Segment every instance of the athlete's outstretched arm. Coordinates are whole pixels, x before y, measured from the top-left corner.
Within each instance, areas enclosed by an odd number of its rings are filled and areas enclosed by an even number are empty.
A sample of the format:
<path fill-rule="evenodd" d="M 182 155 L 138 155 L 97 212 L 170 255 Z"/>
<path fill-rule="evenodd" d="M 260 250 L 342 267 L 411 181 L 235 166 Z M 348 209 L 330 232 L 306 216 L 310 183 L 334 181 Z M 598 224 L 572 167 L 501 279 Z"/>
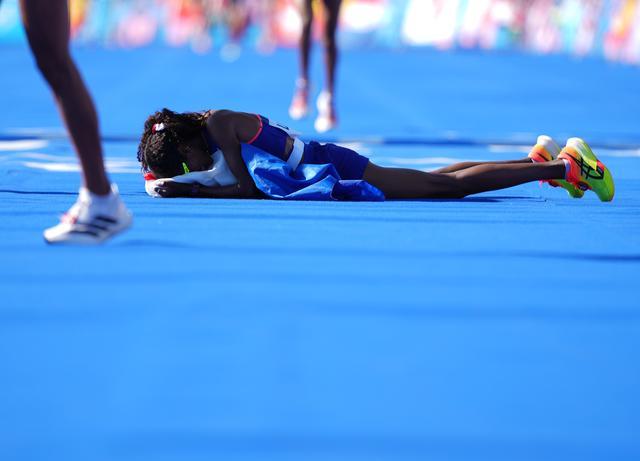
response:
<path fill-rule="evenodd" d="M 253 195 L 239 195 L 237 185 L 221 186 L 205 186 L 198 183 L 181 183 L 168 179 L 170 180 L 161 180 L 156 183 L 155 190 L 159 195 L 166 198 L 173 197 L 211 198 L 258 198 L 263 196 L 256 188 Z"/>

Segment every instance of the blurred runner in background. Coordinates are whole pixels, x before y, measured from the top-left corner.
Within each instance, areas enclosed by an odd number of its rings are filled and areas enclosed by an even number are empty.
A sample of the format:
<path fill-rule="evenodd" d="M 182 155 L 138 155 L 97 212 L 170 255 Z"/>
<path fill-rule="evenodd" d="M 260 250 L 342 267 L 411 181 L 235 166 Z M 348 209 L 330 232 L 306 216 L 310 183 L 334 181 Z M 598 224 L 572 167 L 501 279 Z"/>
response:
<path fill-rule="evenodd" d="M 341 0 L 322 0 L 325 10 L 322 32 L 322 37 L 324 48 L 325 74 L 326 76 L 325 87 L 318 97 L 317 102 L 318 114 L 314 125 L 317 132 L 325 132 L 337 126 L 337 119 L 335 107 L 335 78 L 338 53 L 336 42 L 336 32 L 341 4 Z M 313 15 L 312 0 L 300 0 L 302 9 L 301 13 L 303 22 L 301 38 L 299 44 L 299 56 L 300 74 L 296 82 L 296 88 L 289 111 L 290 117 L 295 120 L 305 117 L 308 113 L 308 103 L 310 87 L 309 74 L 309 65 L 312 35 Z"/>

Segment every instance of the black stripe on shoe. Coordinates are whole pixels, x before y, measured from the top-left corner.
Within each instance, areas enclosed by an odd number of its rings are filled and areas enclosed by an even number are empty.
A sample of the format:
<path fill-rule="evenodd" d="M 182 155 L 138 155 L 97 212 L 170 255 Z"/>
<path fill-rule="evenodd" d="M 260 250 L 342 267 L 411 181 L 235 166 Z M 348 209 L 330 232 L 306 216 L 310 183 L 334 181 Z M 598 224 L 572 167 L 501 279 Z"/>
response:
<path fill-rule="evenodd" d="M 109 230 L 109 226 L 105 226 L 101 225 L 92 222 L 90 223 L 82 223 L 82 225 L 93 228 L 103 231 L 107 231 Z"/>
<path fill-rule="evenodd" d="M 69 231 L 70 235 L 71 234 L 90 235 L 97 238 L 101 235 L 99 234 L 101 233 L 86 229 L 84 230 L 74 229 Z"/>
<path fill-rule="evenodd" d="M 100 220 L 110 224 L 117 224 L 118 221 L 117 220 L 110 217 L 99 215 L 97 216 L 95 216 L 94 219 Z"/>

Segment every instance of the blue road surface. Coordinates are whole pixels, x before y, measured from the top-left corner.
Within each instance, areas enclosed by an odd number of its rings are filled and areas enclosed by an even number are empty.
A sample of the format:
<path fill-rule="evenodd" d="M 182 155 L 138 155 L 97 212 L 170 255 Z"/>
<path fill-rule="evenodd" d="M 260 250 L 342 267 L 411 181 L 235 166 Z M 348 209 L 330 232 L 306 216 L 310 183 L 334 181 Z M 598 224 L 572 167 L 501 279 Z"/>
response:
<path fill-rule="evenodd" d="M 420 50 L 345 52 L 340 63 L 338 90 L 340 128 L 320 140 L 345 142 L 382 165 L 432 169 L 460 160 L 523 158 L 538 134 L 585 137 L 614 174 L 618 193 L 612 203 L 601 203 L 593 193 L 572 201 L 565 192 L 535 183 L 458 200 L 424 200 L 371 203 L 286 202 L 255 200 L 154 199 L 146 196 L 134 153 L 147 114 L 164 106 L 179 110 L 222 108 L 259 112 L 285 123 L 296 70 L 296 53 L 283 51 L 267 57 L 245 52 L 236 63 L 161 47 L 124 52 L 82 48 L 74 51 L 99 107 L 108 169 L 136 218 L 131 231 L 98 248 L 46 247 L 40 233 L 74 202 L 79 182 L 77 162 L 49 94 L 24 45 L 2 47 L 0 124 L 0 460 L 262 460 L 640 460 L 640 111 L 640 69 L 588 59 Z M 314 139 L 311 119 L 289 124 L 307 139 Z M 318 92 L 323 71 L 316 55 L 314 73 Z"/>

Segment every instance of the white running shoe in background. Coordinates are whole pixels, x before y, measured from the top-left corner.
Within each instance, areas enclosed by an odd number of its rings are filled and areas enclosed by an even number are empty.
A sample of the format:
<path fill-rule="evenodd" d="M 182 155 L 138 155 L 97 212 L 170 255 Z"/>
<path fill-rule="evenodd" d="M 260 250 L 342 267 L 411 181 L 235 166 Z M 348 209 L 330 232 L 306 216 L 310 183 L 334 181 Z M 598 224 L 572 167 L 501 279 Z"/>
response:
<path fill-rule="evenodd" d="M 337 119 L 333 102 L 333 97 L 328 91 L 324 91 L 319 94 L 317 101 L 318 115 L 315 121 L 314 126 L 317 132 L 322 133 L 329 131 L 337 126 Z"/>
<path fill-rule="evenodd" d="M 59 224 L 44 231 L 44 237 L 47 243 L 55 244 L 59 243 L 83 245 L 99 244 L 118 233 L 123 231 L 132 224 L 132 215 L 121 200 L 116 184 L 112 184 L 110 193 L 105 196 L 100 196 L 90 193 L 84 186 L 80 189 L 78 198 L 75 204 L 63 215 Z"/>
<path fill-rule="evenodd" d="M 292 120 L 299 120 L 304 118 L 308 115 L 309 107 L 308 109 L 309 86 L 308 82 L 305 79 L 299 78 L 296 81 L 296 86 L 293 98 L 289 110 L 289 115 Z"/>

